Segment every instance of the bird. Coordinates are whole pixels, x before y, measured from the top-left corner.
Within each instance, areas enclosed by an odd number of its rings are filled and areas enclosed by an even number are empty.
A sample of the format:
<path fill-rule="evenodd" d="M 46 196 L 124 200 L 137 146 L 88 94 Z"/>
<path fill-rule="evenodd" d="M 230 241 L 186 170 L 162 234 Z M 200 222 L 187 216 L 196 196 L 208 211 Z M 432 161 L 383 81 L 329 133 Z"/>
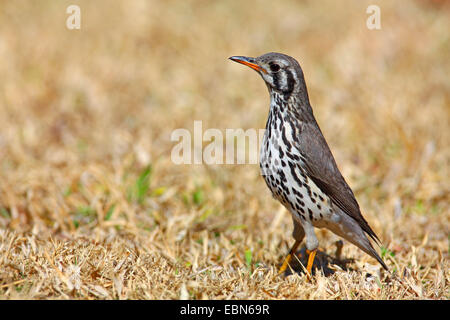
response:
<path fill-rule="evenodd" d="M 309 98 L 302 68 L 295 58 L 281 53 L 271 52 L 255 58 L 243 56 L 231 56 L 230 60 L 247 66 L 256 71 L 264 80 L 270 95 L 270 107 L 265 130 L 260 149 L 260 165 L 261 173 L 274 198 L 280 202 L 291 214 L 294 227 L 292 234 L 295 241 L 279 270 L 278 275 L 285 271 L 300 244 L 304 239 L 308 258 L 306 270 L 312 276 L 312 268 L 319 244 L 314 228 L 325 228 L 353 244 L 378 261 L 385 270 L 389 269 L 375 250 L 369 238 L 381 246 L 381 242 L 364 217 L 353 192 L 340 172 L 330 149 L 314 116 Z"/>

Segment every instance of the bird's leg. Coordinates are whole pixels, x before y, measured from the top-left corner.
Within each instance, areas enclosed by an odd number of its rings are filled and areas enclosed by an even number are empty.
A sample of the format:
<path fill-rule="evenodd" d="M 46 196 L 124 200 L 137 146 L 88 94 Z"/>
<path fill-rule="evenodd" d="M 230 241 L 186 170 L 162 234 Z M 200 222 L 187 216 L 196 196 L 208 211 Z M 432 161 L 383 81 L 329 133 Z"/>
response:
<path fill-rule="evenodd" d="M 296 251 L 301 242 L 301 241 L 296 240 L 294 244 L 290 250 L 289 253 L 284 260 L 282 266 L 281 266 L 277 275 L 277 276 L 283 273 L 286 269 L 289 263 Z"/>
<path fill-rule="evenodd" d="M 317 251 L 317 249 L 315 249 L 311 251 L 310 250 L 306 250 L 307 254 L 309 255 L 308 259 L 307 268 L 306 268 L 309 275 L 312 275 L 312 268 Z"/>
<path fill-rule="evenodd" d="M 304 229 L 306 234 L 306 252 L 309 256 L 306 270 L 307 270 L 308 276 L 309 278 L 312 274 L 312 269 L 317 250 L 319 243 L 314 231 L 314 227 L 313 225 L 309 223 L 305 223 L 304 225 Z"/>
<path fill-rule="evenodd" d="M 343 245 L 343 241 L 341 240 L 339 240 L 335 242 L 337 248 L 336 249 L 335 255 L 337 260 L 341 260 L 341 256 Z"/>

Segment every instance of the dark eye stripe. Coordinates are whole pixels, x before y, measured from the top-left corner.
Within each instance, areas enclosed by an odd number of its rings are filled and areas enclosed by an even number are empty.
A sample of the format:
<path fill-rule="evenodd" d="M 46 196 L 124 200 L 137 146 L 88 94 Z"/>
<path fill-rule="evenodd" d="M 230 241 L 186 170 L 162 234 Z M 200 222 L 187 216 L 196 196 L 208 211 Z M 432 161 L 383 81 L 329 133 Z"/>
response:
<path fill-rule="evenodd" d="M 295 85 L 295 80 L 293 75 L 291 71 L 287 70 L 287 88 L 286 93 L 292 93 L 293 90 Z"/>
<path fill-rule="evenodd" d="M 273 85 L 275 89 L 280 90 L 279 85 L 279 75 L 280 74 L 277 73 L 273 74 L 272 79 L 273 77 Z"/>
<path fill-rule="evenodd" d="M 287 84 L 287 88 L 284 90 L 283 91 L 284 99 L 287 100 L 291 95 L 294 89 L 295 83 L 295 81 L 292 73 L 288 70 L 286 70 L 286 75 L 287 79 L 286 80 Z"/>

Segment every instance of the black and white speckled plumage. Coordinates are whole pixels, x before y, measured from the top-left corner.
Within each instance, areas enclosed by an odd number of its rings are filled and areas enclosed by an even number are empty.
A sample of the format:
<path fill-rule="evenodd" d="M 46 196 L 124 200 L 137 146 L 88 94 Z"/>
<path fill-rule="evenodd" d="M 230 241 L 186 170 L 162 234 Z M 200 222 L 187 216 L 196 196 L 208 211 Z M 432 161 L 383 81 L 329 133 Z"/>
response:
<path fill-rule="evenodd" d="M 314 250 L 319 246 L 314 231 L 315 227 L 328 229 L 351 242 L 373 257 L 387 270 L 387 267 L 374 249 L 366 235 L 377 241 L 377 237 L 362 215 L 358 204 L 352 191 L 341 174 L 330 150 L 315 119 L 310 104 L 302 69 L 296 60 L 283 54 L 269 53 L 256 58 L 234 57 L 230 59 L 249 65 L 261 75 L 267 85 L 271 98 L 270 109 L 260 153 L 260 165 L 266 183 L 275 198 L 281 202 L 292 214 L 294 223 L 293 237 L 300 242 L 306 236 L 306 246 L 308 250 Z"/>

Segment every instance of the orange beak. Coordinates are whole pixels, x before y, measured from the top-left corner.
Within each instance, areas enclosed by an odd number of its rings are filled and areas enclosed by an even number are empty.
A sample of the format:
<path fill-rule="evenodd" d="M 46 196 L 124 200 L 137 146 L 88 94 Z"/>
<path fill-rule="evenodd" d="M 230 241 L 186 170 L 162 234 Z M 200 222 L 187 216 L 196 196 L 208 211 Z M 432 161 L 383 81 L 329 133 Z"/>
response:
<path fill-rule="evenodd" d="M 245 65 L 257 71 L 261 71 L 265 73 L 267 73 L 267 71 L 256 63 L 255 59 L 250 57 L 240 56 L 233 56 L 229 58 L 231 60 Z"/>

